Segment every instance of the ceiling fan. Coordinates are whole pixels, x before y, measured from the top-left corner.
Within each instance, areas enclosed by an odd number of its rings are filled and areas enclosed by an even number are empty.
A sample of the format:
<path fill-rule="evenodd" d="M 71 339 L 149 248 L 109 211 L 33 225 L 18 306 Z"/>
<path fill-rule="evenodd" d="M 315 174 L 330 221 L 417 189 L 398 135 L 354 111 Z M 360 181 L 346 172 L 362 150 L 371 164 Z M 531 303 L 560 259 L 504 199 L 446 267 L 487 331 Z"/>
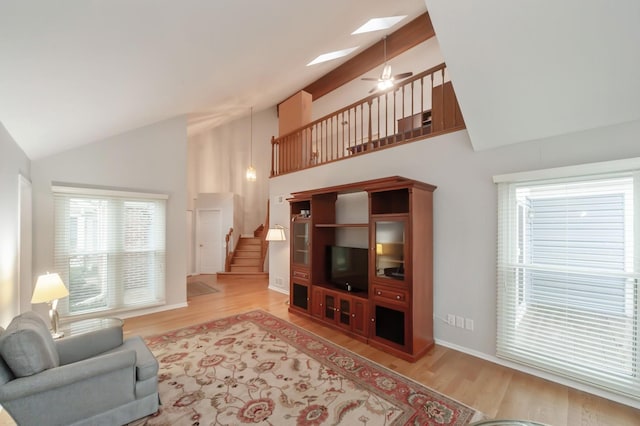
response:
<path fill-rule="evenodd" d="M 372 89 L 368 92 L 371 93 L 378 91 L 383 91 L 393 87 L 396 82 L 403 79 L 408 78 L 414 74 L 411 72 L 406 72 L 394 75 L 390 74 L 392 73 L 391 66 L 387 63 L 386 50 L 386 42 L 387 36 L 383 37 L 384 47 L 384 66 L 380 77 L 376 78 L 366 77 L 362 78 L 362 80 L 369 81 L 376 81 L 377 85 Z"/>

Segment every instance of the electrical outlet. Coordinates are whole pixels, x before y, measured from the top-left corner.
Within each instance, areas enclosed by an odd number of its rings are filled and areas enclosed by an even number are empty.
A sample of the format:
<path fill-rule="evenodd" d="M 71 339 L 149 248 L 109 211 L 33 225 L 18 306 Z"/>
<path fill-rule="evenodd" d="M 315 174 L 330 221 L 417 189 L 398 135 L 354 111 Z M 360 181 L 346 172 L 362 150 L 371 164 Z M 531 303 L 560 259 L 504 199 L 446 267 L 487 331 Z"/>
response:
<path fill-rule="evenodd" d="M 455 326 L 455 315 L 451 314 L 448 314 L 447 319 L 448 324 L 452 326 Z"/>
<path fill-rule="evenodd" d="M 282 287 L 283 285 L 283 278 L 281 277 L 276 277 L 275 280 L 275 285 L 279 287 Z"/>
<path fill-rule="evenodd" d="M 456 327 L 460 328 L 464 328 L 464 317 L 460 316 L 456 316 Z"/>
<path fill-rule="evenodd" d="M 473 331 L 474 329 L 474 320 L 469 318 L 465 318 L 465 328 L 470 331 Z"/>

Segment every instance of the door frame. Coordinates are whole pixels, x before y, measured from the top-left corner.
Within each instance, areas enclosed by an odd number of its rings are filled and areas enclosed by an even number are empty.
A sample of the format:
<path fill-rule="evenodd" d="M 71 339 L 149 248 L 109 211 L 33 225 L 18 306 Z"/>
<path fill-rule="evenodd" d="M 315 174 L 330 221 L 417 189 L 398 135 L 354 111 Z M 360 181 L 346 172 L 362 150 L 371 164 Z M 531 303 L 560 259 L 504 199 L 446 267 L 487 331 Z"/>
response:
<path fill-rule="evenodd" d="M 31 309 L 31 295 L 33 287 L 32 261 L 33 209 L 33 192 L 31 180 L 19 172 L 18 177 L 18 245 L 17 255 L 18 254 L 16 287 L 17 293 L 17 310 L 16 315 Z"/>
<path fill-rule="evenodd" d="M 200 212 L 205 211 L 216 211 L 220 213 L 219 232 L 222 237 L 222 217 L 223 211 L 219 208 L 197 208 L 195 211 L 195 233 L 193 243 L 194 243 L 195 263 L 194 268 L 196 274 L 201 274 L 200 263 L 200 252 L 199 248 L 200 242 L 200 232 L 201 228 L 200 219 Z M 220 262 L 224 271 L 225 259 L 226 254 L 224 247 L 224 238 L 222 238 L 220 242 L 222 245 L 220 252 L 221 256 Z"/>

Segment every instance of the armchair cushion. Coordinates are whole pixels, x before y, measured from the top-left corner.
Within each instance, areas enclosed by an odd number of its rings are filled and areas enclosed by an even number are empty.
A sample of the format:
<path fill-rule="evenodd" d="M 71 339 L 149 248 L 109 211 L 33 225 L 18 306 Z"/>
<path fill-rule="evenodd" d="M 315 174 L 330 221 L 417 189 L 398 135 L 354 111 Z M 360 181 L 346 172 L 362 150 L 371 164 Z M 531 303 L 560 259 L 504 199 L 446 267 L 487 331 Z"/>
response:
<path fill-rule="evenodd" d="M 4 384 L 14 379 L 15 377 L 10 369 L 6 364 L 2 358 L 0 356 L 0 385 Z M 4 331 L 4 327 L 0 327 L 0 337 Z"/>
<path fill-rule="evenodd" d="M 0 353 L 13 374 L 17 377 L 27 377 L 59 365 L 59 359 L 55 344 L 47 326 L 41 318 L 33 312 L 26 312 L 13 319 L 0 338 Z"/>
<path fill-rule="evenodd" d="M 97 330 L 87 333 L 71 336 L 56 340 L 55 343 L 59 357 L 60 365 L 64 365 L 76 362 L 91 357 L 95 356 L 123 345 L 123 334 L 122 327 L 111 327 L 103 329 Z"/>

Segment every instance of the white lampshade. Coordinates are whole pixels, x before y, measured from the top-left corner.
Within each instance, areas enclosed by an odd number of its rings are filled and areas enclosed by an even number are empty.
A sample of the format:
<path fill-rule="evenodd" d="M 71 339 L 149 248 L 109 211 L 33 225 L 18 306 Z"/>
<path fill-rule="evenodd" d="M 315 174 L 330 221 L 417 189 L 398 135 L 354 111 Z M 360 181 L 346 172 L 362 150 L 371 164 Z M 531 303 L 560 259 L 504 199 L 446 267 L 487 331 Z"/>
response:
<path fill-rule="evenodd" d="M 35 304 L 48 302 L 68 296 L 69 293 L 58 273 L 48 273 L 38 277 L 32 298 L 31 303 Z"/>
<path fill-rule="evenodd" d="M 284 228 L 280 226 L 276 225 L 276 227 L 274 228 L 269 228 L 267 233 L 266 240 L 269 241 L 285 241 L 286 239 Z"/>

